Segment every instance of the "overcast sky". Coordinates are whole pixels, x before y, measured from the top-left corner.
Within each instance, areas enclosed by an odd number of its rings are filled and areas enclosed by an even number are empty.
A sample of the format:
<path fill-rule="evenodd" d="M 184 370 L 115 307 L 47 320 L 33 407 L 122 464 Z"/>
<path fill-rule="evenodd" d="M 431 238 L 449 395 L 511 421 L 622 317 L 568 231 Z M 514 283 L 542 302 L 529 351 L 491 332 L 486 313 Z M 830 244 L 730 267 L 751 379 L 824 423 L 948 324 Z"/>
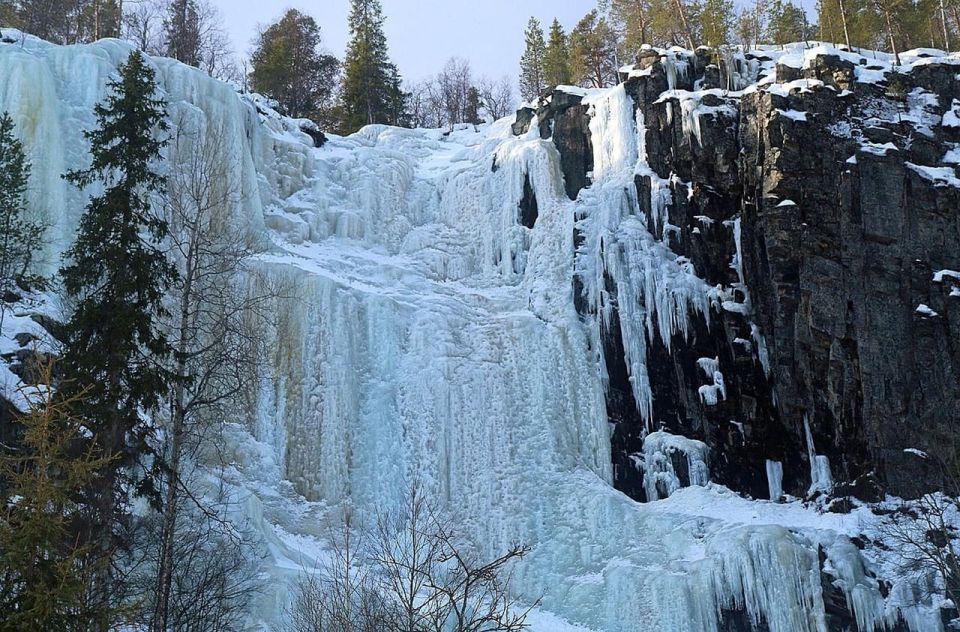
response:
<path fill-rule="evenodd" d="M 386 21 L 385 26 L 391 57 L 406 78 L 416 80 L 436 73 L 450 56 L 457 55 L 469 59 L 476 75 L 489 75 L 495 78 L 505 74 L 514 78 L 523 46 L 523 32 L 530 15 L 538 16 L 545 29 L 556 16 L 568 31 L 582 15 L 597 5 L 594 0 L 382 0 Z M 213 0 L 221 11 L 237 52 L 245 57 L 249 52 L 258 24 L 265 25 L 279 18 L 287 8 L 295 8 L 313 16 L 321 27 L 326 47 L 341 58 L 347 41 L 347 18 L 350 0 Z"/>

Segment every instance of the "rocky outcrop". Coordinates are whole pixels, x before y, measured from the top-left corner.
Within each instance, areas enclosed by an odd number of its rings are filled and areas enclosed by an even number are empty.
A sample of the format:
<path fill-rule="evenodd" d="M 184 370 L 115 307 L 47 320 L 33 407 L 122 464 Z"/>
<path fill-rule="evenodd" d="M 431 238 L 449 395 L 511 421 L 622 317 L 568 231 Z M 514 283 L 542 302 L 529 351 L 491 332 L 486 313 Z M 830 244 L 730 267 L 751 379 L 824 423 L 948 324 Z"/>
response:
<path fill-rule="evenodd" d="M 734 81 L 727 72 L 743 73 L 770 60 L 742 59 L 711 66 L 693 55 L 682 63 L 654 51 L 642 51 L 632 72 L 620 75 L 644 125 L 644 144 L 651 173 L 636 176 L 639 204 L 650 231 L 692 262 L 702 279 L 726 293 L 707 317 L 695 317 L 684 340 L 650 340 L 647 362 L 657 427 L 703 441 L 710 447 L 712 479 L 759 498 L 768 496 L 768 462 L 780 463 L 783 491 L 796 495 L 827 489 L 810 460 L 827 457 L 835 493 L 875 496 L 882 490 L 909 496 L 940 485 L 934 463 L 957 452 L 955 434 L 960 415 L 960 282 L 948 271 L 960 269 L 960 186 L 953 164 L 943 161 L 960 141 L 960 85 L 952 65 L 916 65 L 911 72 L 881 74 L 882 81 L 857 81 L 859 69 L 873 71 L 867 62 L 827 54 L 815 56 L 801 67 L 767 64 L 777 81 L 738 93 L 691 89 Z M 644 499 L 642 473 L 630 466 L 646 434 L 631 392 L 616 321 L 603 344 L 609 379 L 608 404 L 618 487 L 636 498 Z M 589 183 L 589 113 L 578 96 L 555 92 L 527 121 L 537 120 L 542 137 L 552 137 L 560 153 L 568 193 L 572 199 Z M 724 380 L 724 396 L 715 402 L 703 397 L 704 376 L 697 366 L 704 359 L 715 359 Z M 665 181 L 673 199 L 658 219 L 652 195 Z"/>

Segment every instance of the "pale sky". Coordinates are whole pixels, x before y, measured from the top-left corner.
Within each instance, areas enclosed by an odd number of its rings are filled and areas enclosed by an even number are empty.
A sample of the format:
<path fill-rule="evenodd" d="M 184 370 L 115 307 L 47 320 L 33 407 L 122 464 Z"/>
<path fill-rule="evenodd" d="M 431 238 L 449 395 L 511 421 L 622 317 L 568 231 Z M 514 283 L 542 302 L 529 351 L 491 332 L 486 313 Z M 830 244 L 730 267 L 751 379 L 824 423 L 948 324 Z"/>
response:
<path fill-rule="evenodd" d="M 523 45 L 523 32 L 530 15 L 537 16 L 545 30 L 556 16 L 567 31 L 587 12 L 596 6 L 595 0 L 381 0 L 386 18 L 385 26 L 391 58 L 399 67 L 405 79 L 417 80 L 436 73 L 450 56 L 456 55 L 470 60 L 475 76 L 486 75 L 497 78 L 503 75 L 515 78 Z M 314 17 L 320 26 L 326 47 L 338 57 L 342 57 L 347 40 L 349 0 L 212 0 L 220 9 L 238 54 L 247 57 L 258 24 L 266 25 L 280 17 L 287 8 L 295 8 Z"/>

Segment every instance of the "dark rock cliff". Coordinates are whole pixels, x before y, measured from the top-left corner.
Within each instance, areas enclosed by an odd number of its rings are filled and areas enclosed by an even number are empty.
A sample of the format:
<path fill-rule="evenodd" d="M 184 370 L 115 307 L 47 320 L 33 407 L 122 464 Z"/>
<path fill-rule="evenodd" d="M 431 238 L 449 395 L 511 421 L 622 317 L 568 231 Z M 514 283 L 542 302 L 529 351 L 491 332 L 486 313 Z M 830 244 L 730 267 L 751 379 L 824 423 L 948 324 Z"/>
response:
<path fill-rule="evenodd" d="M 651 176 L 637 176 L 638 200 L 652 233 L 691 260 L 706 283 L 730 289 L 732 300 L 693 322 L 685 340 L 650 340 L 647 363 L 653 393 L 655 426 L 705 441 L 710 449 L 712 479 L 755 497 L 768 496 L 767 461 L 778 461 L 783 468 L 783 492 L 804 496 L 811 486 L 811 453 L 828 457 L 836 495 L 855 494 L 867 499 L 881 490 L 909 496 L 941 485 L 935 461 L 948 460 L 957 452 L 956 430 L 960 421 L 960 290 L 960 279 L 938 271 L 960 270 L 960 181 L 944 158 L 960 139 L 960 123 L 953 111 L 960 101 L 956 67 L 932 63 L 870 82 L 857 82 L 855 63 L 832 55 L 819 55 L 803 68 L 775 67 L 775 82 L 736 93 L 701 88 L 729 83 L 730 62 L 715 67 L 692 55 L 680 76 L 659 53 L 643 51 L 633 73 L 621 77 L 643 120 L 648 167 L 673 190 L 664 231 L 651 215 Z M 573 199 L 589 182 L 591 151 L 588 107 L 576 96 L 554 91 L 537 111 L 522 111 L 514 132 L 521 133 L 533 120 L 558 147 L 568 195 Z M 607 411 L 615 426 L 613 445 L 618 487 L 643 500 L 642 473 L 631 467 L 631 456 L 641 451 L 644 430 L 630 391 L 621 341 L 615 333 L 604 342 L 610 380 Z M 702 402 L 697 358 L 718 358 L 727 396 L 712 406 Z M 758 66 L 769 60 L 748 57 L 737 64 Z M 909 449 L 929 453 L 925 460 Z"/>

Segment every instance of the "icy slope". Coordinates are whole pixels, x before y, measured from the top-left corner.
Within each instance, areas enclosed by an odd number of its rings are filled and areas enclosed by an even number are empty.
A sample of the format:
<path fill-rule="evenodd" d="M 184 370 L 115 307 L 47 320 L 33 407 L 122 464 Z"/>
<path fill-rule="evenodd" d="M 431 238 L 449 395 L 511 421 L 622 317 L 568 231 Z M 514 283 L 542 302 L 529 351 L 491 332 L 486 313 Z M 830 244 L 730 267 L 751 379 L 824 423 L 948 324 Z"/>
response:
<path fill-rule="evenodd" d="M 669 453 L 679 446 L 694 465 L 703 459 L 661 433 L 647 455 L 672 497 L 641 505 L 612 489 L 611 452 L 599 348 L 607 305 L 606 278 L 614 279 L 627 310 L 628 354 L 638 399 L 643 404 L 647 333 L 683 331 L 689 313 L 706 310 L 715 297 L 687 260 L 673 254 L 638 212 L 633 176 L 644 169 L 644 150 L 630 97 L 620 88 L 590 95 L 595 183 L 574 202 L 565 197 L 557 149 L 533 127 L 522 137 L 511 136 L 509 121 L 451 132 L 370 127 L 315 150 L 292 122 L 279 119 L 226 86 L 173 61 L 156 59 L 161 87 L 170 104 L 172 132 L 202 128 L 224 130 L 223 163 L 244 194 L 234 218 L 263 234 L 262 270 L 294 291 L 274 307 L 275 321 L 263 324 L 271 352 L 265 379 L 247 416 L 229 425 L 224 450 L 232 459 L 223 475 L 238 497 L 237 519 L 254 523 L 268 551 L 264 598 L 250 608 L 257 625 L 278 627 L 290 580 L 322 554 L 322 535 L 337 507 L 349 502 L 365 516 L 396 503 L 416 477 L 477 541 L 491 552 L 519 539 L 534 547 L 518 574 L 517 587 L 528 600 L 544 597 L 539 630 L 565 629 L 559 619 L 596 631 L 712 631 L 763 620 L 773 632 L 827 630 L 818 547 L 822 546 L 863 630 L 878 629 L 896 616 L 897 591 L 886 602 L 844 534 L 857 533 L 859 518 L 823 517 L 799 507 L 747 502 L 719 488 L 679 490 Z M 0 44 L 0 107 L 12 112 L 35 167 L 30 209 L 54 223 L 47 268 L 54 269 L 82 211 L 83 197 L 60 180 L 61 172 L 82 165 L 87 151 L 82 136 L 111 71 L 130 50 L 120 42 L 61 48 L 30 39 L 23 46 Z M 574 272 L 591 282 L 584 288 L 597 317 L 581 317 L 574 308 Z M 536 220 L 529 229 L 519 221 L 526 183 L 536 199 Z M 938 629 L 939 621 L 917 619 L 912 629 Z M 584 241 L 575 249 L 574 224 L 579 223 Z"/>

